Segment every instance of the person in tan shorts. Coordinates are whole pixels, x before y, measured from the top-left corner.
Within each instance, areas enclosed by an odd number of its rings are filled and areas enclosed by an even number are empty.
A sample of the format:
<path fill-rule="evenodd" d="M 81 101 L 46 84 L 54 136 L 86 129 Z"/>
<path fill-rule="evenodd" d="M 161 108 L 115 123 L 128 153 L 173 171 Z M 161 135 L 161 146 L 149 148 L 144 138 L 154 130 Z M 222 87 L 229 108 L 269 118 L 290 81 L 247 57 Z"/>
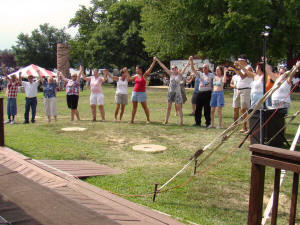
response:
<path fill-rule="evenodd" d="M 244 120 L 247 116 L 247 111 L 250 107 L 250 103 L 251 83 L 253 82 L 253 78 L 247 76 L 242 70 L 238 70 L 234 68 L 230 67 L 229 69 L 235 71 L 237 75 L 240 75 L 236 79 L 235 83 L 236 95 L 234 95 L 233 103 L 234 113 L 234 121 L 237 121 L 239 117 L 239 110 L 240 110 Z M 248 64 L 245 58 L 246 57 L 241 57 L 237 60 L 243 65 L 247 67 L 245 69 L 252 70 L 251 66 L 248 66 Z M 247 132 L 247 125 L 246 121 L 243 125 L 242 129 L 239 131 L 243 133 Z"/>

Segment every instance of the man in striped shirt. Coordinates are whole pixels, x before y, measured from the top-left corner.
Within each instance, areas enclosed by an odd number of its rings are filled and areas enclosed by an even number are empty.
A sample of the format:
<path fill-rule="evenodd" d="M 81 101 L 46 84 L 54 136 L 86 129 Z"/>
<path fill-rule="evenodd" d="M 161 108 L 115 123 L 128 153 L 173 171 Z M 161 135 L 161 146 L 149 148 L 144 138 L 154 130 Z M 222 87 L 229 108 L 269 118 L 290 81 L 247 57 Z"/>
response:
<path fill-rule="evenodd" d="M 16 75 L 12 75 L 9 79 L 5 70 L 5 64 L 1 63 L 1 68 L 6 80 L 7 80 L 6 97 L 7 95 L 7 109 L 8 121 L 7 119 L 6 123 L 14 124 L 15 123 L 14 120 L 17 113 L 17 105 L 16 101 L 18 90 L 18 88 L 21 84 L 21 74 L 19 74 L 19 79 L 16 78 Z"/>

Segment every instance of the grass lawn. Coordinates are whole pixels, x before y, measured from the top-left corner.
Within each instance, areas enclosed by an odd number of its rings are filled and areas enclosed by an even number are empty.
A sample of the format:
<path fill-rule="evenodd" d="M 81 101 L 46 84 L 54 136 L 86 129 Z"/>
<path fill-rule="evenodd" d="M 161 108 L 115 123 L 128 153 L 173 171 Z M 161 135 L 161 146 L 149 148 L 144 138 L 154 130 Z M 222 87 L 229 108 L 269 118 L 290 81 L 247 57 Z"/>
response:
<path fill-rule="evenodd" d="M 193 127 L 194 119 L 190 114 L 191 110 L 190 100 L 193 90 L 187 90 L 188 101 L 183 107 L 184 119 L 184 126 L 177 125 L 179 118 L 174 116 L 174 106 L 171 113 L 169 126 L 162 125 L 165 115 L 167 89 L 148 88 L 147 93 L 150 115 L 152 123 L 146 126 L 145 115 L 140 105 L 136 117 L 136 124 L 128 124 L 131 114 L 131 103 L 125 109 L 123 122 L 117 123 L 113 121 L 115 108 L 114 99 L 115 89 L 109 85 L 104 86 L 106 122 L 91 122 L 91 112 L 89 104 L 89 90 L 80 93 L 79 110 L 82 121 L 70 122 L 70 112 L 67 108 L 64 92 L 59 92 L 57 98 L 59 116 L 57 122 L 48 123 L 44 114 L 43 99 L 42 93 L 39 92 L 36 124 L 22 124 L 24 110 L 25 96 L 22 92 L 18 96 L 18 114 L 15 125 L 5 125 L 5 140 L 7 146 L 25 155 L 35 159 L 65 159 L 89 160 L 123 170 L 124 174 L 89 178 L 85 181 L 109 191 L 126 194 L 141 194 L 153 192 L 154 183 L 163 184 L 181 168 L 195 151 L 207 144 L 222 130 Z M 152 197 L 124 197 L 130 200 L 169 214 L 187 224 L 191 221 L 198 224 L 205 225 L 225 224 L 236 225 L 246 224 L 248 212 L 248 207 L 250 172 L 250 153 L 248 149 L 249 141 L 247 141 L 242 148 L 235 152 L 226 160 L 219 163 L 200 176 L 196 178 L 190 183 L 180 188 L 158 195 L 156 202 L 152 204 Z M 292 174 L 288 173 L 281 190 L 278 224 L 287 224 L 290 204 Z M 223 157 L 237 146 L 245 135 L 238 133 L 230 139 L 211 157 L 198 169 L 200 170 Z M 159 144 L 167 147 L 167 151 L 155 154 L 133 151 L 132 147 L 138 144 Z M 224 127 L 228 127 L 232 123 L 233 111 L 231 106 L 232 98 L 232 91 L 226 91 L 225 98 L 226 105 L 223 111 Z M 265 199 L 266 204 L 272 190 L 274 171 L 267 168 L 266 178 Z M 193 165 L 171 183 L 168 187 L 183 183 L 193 172 Z M 286 136 L 288 140 L 292 140 L 299 124 L 300 119 L 298 118 L 287 127 Z M 293 95 L 293 101 L 290 114 L 300 108 L 300 93 Z M 73 126 L 88 128 L 83 132 L 65 132 L 60 129 Z M 100 112 L 96 115 L 100 120 Z M 299 218 L 296 223 L 300 223 Z"/>

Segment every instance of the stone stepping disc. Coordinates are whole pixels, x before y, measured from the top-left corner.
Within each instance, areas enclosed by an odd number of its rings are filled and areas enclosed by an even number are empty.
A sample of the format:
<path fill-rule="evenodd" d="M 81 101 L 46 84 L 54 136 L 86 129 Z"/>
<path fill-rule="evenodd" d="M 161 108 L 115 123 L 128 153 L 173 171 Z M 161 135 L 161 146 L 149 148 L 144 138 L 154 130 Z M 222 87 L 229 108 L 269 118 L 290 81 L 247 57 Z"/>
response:
<path fill-rule="evenodd" d="M 67 128 L 63 128 L 60 130 L 67 131 L 84 131 L 88 128 L 74 127 L 65 127 Z"/>
<path fill-rule="evenodd" d="M 144 144 L 140 145 L 137 145 L 133 146 L 133 150 L 139 151 L 150 152 L 161 152 L 166 150 L 167 148 L 167 147 L 159 145 L 151 144 Z"/>

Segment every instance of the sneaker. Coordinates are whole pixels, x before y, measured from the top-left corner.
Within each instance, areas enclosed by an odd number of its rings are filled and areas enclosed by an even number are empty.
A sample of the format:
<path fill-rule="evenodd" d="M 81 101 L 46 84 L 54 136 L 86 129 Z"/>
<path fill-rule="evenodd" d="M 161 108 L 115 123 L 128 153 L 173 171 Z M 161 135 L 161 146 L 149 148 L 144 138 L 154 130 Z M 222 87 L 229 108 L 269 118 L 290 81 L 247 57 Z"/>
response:
<path fill-rule="evenodd" d="M 193 124 L 194 127 L 199 126 L 200 127 L 202 125 L 198 124 Z"/>
<path fill-rule="evenodd" d="M 33 123 L 35 123 L 35 120 L 30 121 Z"/>
<path fill-rule="evenodd" d="M 23 124 L 29 124 L 29 121 L 24 121 Z"/>
<path fill-rule="evenodd" d="M 14 121 L 13 119 L 10 123 L 11 125 L 16 123 Z"/>
<path fill-rule="evenodd" d="M 217 126 L 216 129 L 222 129 L 222 126 Z"/>
<path fill-rule="evenodd" d="M 207 129 L 212 128 L 216 128 L 210 124 L 205 126 L 207 127 L 205 128 L 209 128 Z"/>
<path fill-rule="evenodd" d="M 11 120 L 7 120 L 3 123 L 6 124 L 12 123 L 11 122 Z"/>

